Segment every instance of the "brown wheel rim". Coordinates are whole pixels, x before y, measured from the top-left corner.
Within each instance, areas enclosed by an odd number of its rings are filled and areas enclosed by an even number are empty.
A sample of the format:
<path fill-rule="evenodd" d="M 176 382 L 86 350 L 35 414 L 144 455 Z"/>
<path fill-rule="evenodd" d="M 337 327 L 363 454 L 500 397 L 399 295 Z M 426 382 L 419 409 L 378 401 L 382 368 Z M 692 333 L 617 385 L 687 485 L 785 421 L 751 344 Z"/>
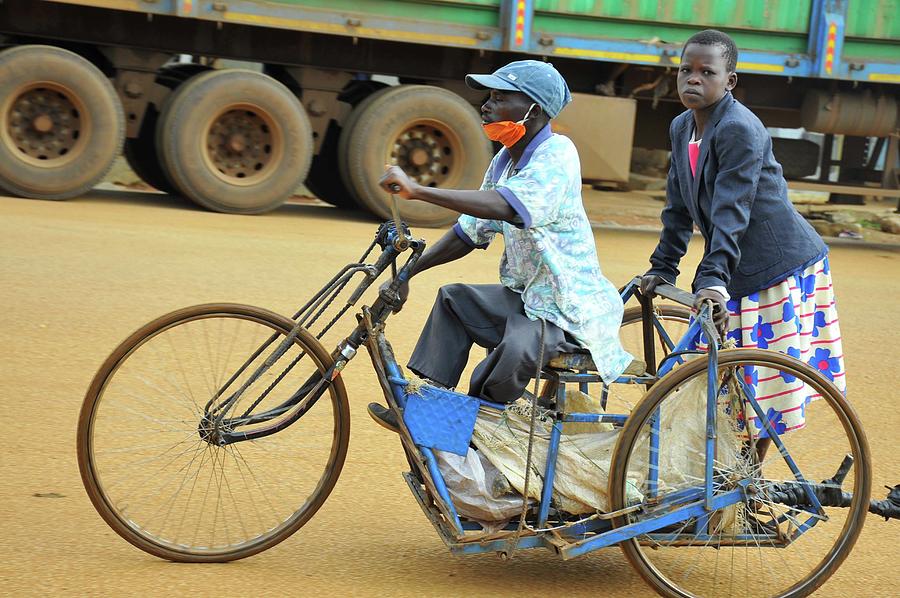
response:
<path fill-rule="evenodd" d="M 269 177 L 275 170 L 283 155 L 283 135 L 280 127 L 266 111 L 257 106 L 248 104 L 229 105 L 221 110 L 209 120 L 204 130 L 202 153 L 205 162 L 210 171 L 220 179 L 231 185 L 246 186 L 256 185 Z"/>
<path fill-rule="evenodd" d="M 412 179 L 421 185 L 432 187 L 451 187 L 461 176 L 460 169 L 465 160 L 463 145 L 460 139 L 453 129 L 444 123 L 434 120 L 418 120 L 406 124 L 394 138 L 388 148 L 388 162 L 399 167 Z"/>
<path fill-rule="evenodd" d="M 41 167 L 57 167 L 74 160 L 87 146 L 91 125 L 90 116 L 81 100 L 73 91 L 58 83 L 42 81 L 25 84 L 12 92 L 2 106 L 2 126 L 0 132 L 3 144 L 19 159 L 29 164 Z"/>

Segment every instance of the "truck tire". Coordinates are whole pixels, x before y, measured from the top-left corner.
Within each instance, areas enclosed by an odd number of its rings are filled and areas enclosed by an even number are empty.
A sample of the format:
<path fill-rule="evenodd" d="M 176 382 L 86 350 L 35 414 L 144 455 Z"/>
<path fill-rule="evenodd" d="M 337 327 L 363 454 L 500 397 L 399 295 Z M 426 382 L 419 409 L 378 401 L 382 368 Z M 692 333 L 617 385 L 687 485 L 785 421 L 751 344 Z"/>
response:
<path fill-rule="evenodd" d="M 0 179 L 0 187 L 12 194 L 27 198 L 61 200 L 77 196 L 90 189 L 106 175 L 122 147 L 125 129 L 123 108 L 110 81 L 97 67 L 73 52 L 50 46 L 25 45 L 3 50 L 0 54 Z"/>
<path fill-rule="evenodd" d="M 337 99 L 351 104 L 353 109 L 342 126 L 333 121 L 329 125 L 319 152 L 313 159 L 309 174 L 305 184 L 307 188 L 321 200 L 342 209 L 367 209 L 357 202 L 353 193 L 345 183 L 340 173 L 340 140 L 343 129 L 351 126 L 359 112 L 357 108 L 374 95 L 387 88 L 387 84 L 370 80 L 354 81 Z"/>
<path fill-rule="evenodd" d="M 376 185 L 387 164 L 396 164 L 421 185 L 460 189 L 478 189 L 492 154 L 491 145 L 483 133 L 478 115 L 471 105 L 454 93 L 437 87 L 417 85 L 402 85 L 378 92 L 361 105 L 355 121 L 343 131 L 341 140 L 342 176 L 359 203 L 381 218 L 389 218 L 391 197 Z M 456 220 L 457 214 L 453 211 L 417 200 L 400 202 L 400 217 L 413 226 L 444 227 Z"/>
<path fill-rule="evenodd" d="M 179 87 L 165 104 L 157 126 L 156 139 L 160 161 L 168 177 L 181 193 L 207 209 L 226 213 L 255 214 L 267 212 L 281 206 L 307 176 L 312 156 L 312 130 L 304 109 L 297 99 L 284 85 L 265 75 L 247 70 L 230 69 L 213 71 L 196 75 Z"/>
<path fill-rule="evenodd" d="M 168 177 L 159 161 L 156 145 L 156 128 L 161 108 L 153 104 L 148 104 L 138 137 L 125 139 L 123 154 L 127 162 L 137 176 L 146 183 L 160 191 L 172 195 L 179 195 L 178 190 Z M 161 67 L 157 73 L 156 82 L 174 90 L 193 75 L 210 70 L 207 66 L 191 63 L 170 63 Z"/>

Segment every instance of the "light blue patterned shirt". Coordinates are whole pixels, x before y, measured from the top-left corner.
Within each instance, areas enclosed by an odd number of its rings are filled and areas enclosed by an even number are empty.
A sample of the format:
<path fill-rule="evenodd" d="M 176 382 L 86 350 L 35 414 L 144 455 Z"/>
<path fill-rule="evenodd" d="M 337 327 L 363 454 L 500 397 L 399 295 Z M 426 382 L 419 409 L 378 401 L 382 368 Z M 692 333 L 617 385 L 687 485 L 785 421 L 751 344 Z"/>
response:
<path fill-rule="evenodd" d="M 454 227 L 458 236 L 469 245 L 485 249 L 497 233 L 503 234 L 505 246 L 500 265 L 500 281 L 506 287 L 521 294 L 527 316 L 534 320 L 543 318 L 568 332 L 585 348 L 589 350 L 601 376 L 606 381 L 612 381 L 621 375 L 633 358 L 620 346 L 619 331 L 624 307 L 617 290 L 601 273 L 592 231 L 582 203 L 580 163 L 576 148 L 568 137 L 553 134 L 548 124 L 529 144 L 518 163 L 518 169 L 510 172 L 510 156 L 505 147 L 494 157 L 486 173 L 481 190 L 497 190 L 517 213 L 516 224 L 462 215 Z"/>

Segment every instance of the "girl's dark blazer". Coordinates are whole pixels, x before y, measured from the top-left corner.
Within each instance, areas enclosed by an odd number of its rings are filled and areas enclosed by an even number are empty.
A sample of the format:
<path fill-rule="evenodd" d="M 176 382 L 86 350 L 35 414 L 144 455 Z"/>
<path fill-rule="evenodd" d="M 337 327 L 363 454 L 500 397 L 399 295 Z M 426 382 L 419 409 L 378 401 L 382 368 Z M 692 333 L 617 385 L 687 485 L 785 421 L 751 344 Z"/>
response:
<path fill-rule="evenodd" d="M 667 204 L 662 213 L 663 231 L 658 245 L 650 259 L 652 267 L 648 274 L 656 274 L 673 283 L 679 272 L 678 265 L 687 248 L 695 223 L 705 240 L 704 256 L 696 272 L 693 284 L 694 291 L 712 286 L 724 286 L 732 297 L 743 297 L 783 280 L 792 272 L 816 262 L 827 253 L 827 247 L 819 236 L 789 202 L 781 166 L 774 158 L 770 136 L 760 120 L 729 93 L 716 105 L 703 133 L 696 177 L 692 176 L 688 158 L 688 143 L 692 136 L 694 120 L 690 109 L 674 119 L 670 127 L 672 148 L 671 163 L 667 181 Z"/>

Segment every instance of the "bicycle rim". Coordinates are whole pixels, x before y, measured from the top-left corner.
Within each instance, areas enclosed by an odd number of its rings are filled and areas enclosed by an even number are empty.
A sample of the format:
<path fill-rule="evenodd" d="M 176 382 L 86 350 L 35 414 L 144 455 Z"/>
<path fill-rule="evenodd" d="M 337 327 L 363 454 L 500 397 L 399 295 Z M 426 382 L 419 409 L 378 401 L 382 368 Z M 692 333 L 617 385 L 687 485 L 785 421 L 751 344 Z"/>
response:
<path fill-rule="evenodd" d="M 713 511 L 706 522 L 699 516 L 623 543 L 623 551 L 644 579 L 664 596 L 805 596 L 824 583 L 849 553 L 862 527 L 869 499 L 871 474 L 868 447 L 857 418 L 840 392 L 808 365 L 784 355 L 753 349 L 736 349 L 719 352 L 714 496 L 721 496 L 746 484 L 748 490 L 738 503 Z M 616 521 L 618 526 L 658 517 L 661 511 L 652 504 L 703 486 L 705 464 L 707 357 L 692 360 L 658 382 L 634 411 L 617 445 L 609 490 L 614 510 L 639 501 L 646 505 L 644 510 Z M 756 456 L 761 430 L 767 429 L 743 399 L 749 386 L 741 386 L 735 376 L 742 376 L 745 381 L 776 380 L 803 400 L 804 423 L 789 431 L 778 412 L 768 410 L 776 398 L 757 393 L 760 407 L 804 478 L 814 484 L 833 477 L 847 454 L 855 458 L 840 488 L 854 496 L 848 507 L 824 507 L 825 517 L 814 515 L 814 507 L 774 496 L 782 487 L 796 488 L 796 478 L 784 456 L 772 445 L 759 462 Z M 660 418 L 657 489 L 652 488 L 650 457 L 654 413 Z M 675 508 L 690 502 L 686 499 L 669 506 Z M 813 523 L 812 527 L 798 534 L 800 527 Z"/>
<path fill-rule="evenodd" d="M 250 414 L 260 414 L 288 401 L 311 377 L 326 370 L 332 360 L 316 340 L 302 330 L 285 354 L 252 383 L 247 381 L 291 330 L 294 322 L 265 310 L 242 305 L 214 304 L 184 309 L 161 317 L 135 332 L 112 353 L 94 378 L 83 405 L 78 430 L 79 465 L 88 494 L 103 519 L 126 540 L 151 554 L 171 560 L 201 562 L 236 560 L 265 550 L 290 536 L 315 514 L 333 488 L 345 458 L 349 435 L 349 414 L 345 390 L 339 376 L 300 419 L 277 433 L 252 440 L 221 445 L 212 441 L 202 422 L 207 401 L 214 407 L 245 386 L 229 415 L 232 429 L 246 431 L 263 427 L 290 415 L 290 409 L 270 421 L 240 426 L 235 416 L 242 415 L 257 401 Z"/>

